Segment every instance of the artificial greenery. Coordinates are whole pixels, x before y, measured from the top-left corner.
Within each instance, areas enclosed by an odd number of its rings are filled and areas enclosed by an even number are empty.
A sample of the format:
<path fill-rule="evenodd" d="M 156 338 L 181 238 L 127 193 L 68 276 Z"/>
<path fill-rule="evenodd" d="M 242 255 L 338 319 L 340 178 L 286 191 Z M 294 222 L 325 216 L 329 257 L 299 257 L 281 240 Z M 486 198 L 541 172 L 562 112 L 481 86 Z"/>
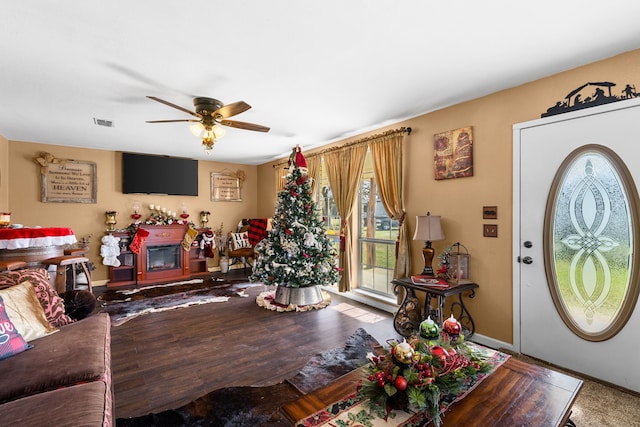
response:
<path fill-rule="evenodd" d="M 262 241 L 256 245 L 255 250 L 258 254 L 250 280 L 267 284 L 295 288 L 308 287 L 316 285 L 331 285 L 337 282 L 340 276 L 337 266 L 336 254 L 326 233 L 325 225 L 312 198 L 311 179 L 307 176 L 306 168 L 291 161 L 286 185 L 279 193 L 274 216 L 272 220 L 272 229 Z"/>
<path fill-rule="evenodd" d="M 396 347 L 401 343 L 394 340 L 387 341 L 389 345 L 379 357 L 372 354 L 368 356 L 370 362 L 366 368 L 366 379 L 361 385 L 358 391 L 360 398 L 366 401 L 370 412 L 385 420 L 394 416 L 392 409 L 423 411 L 428 413 L 436 426 L 441 426 L 440 409 L 441 398 L 448 395 L 457 395 L 471 379 L 477 378 L 478 374 L 489 372 L 493 366 L 484 362 L 484 357 L 465 343 L 462 335 L 452 337 L 443 332 L 438 339 L 429 339 L 419 336 L 411 336 L 403 345 L 409 344 L 413 354 L 409 363 L 402 363 L 395 357 Z"/>

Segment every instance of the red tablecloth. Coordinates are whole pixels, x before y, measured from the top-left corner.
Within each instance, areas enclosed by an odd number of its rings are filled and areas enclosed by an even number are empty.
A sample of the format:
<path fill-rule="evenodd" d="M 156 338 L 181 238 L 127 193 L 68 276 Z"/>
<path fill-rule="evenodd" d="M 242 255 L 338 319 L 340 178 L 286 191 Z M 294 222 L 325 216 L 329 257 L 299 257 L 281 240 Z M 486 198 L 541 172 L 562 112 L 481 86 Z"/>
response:
<path fill-rule="evenodd" d="M 48 227 L 44 228 L 12 228 L 0 229 L 0 249 L 18 249 L 40 247 L 59 246 L 76 243 L 77 241 L 72 229 L 68 228 Z"/>

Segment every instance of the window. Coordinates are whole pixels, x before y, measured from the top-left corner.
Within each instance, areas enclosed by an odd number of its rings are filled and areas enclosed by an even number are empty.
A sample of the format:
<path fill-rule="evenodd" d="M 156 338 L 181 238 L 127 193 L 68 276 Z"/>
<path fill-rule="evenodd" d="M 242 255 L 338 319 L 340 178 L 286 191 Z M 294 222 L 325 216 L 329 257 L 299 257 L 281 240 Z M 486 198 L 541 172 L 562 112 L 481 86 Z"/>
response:
<path fill-rule="evenodd" d="M 357 234 L 359 267 L 358 276 L 358 288 L 385 296 L 394 297 L 393 288 L 391 284 L 395 263 L 395 242 L 399 227 L 398 221 L 390 219 L 378 195 L 377 185 L 372 164 L 371 153 L 368 151 L 366 158 L 360 185 L 358 203 L 358 230 Z"/>
<path fill-rule="evenodd" d="M 638 270 L 634 262 L 638 219 L 634 201 L 638 198 L 628 170 L 622 161 L 603 146 L 592 145 L 579 148 L 567 158 L 559 170 L 553 185 L 547 208 L 547 214 L 550 220 L 545 225 L 546 264 L 552 267 L 548 272 L 550 290 L 555 304 L 566 325 L 579 336 L 590 341 L 603 341 L 615 335 L 624 325 L 633 311 L 638 294 L 637 285 Z"/>

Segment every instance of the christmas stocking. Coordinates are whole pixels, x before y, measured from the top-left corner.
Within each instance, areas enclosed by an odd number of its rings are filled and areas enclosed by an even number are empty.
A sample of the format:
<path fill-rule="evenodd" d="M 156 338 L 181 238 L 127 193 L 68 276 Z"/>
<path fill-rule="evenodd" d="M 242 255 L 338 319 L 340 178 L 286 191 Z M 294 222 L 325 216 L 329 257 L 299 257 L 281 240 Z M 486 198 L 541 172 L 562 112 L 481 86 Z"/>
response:
<path fill-rule="evenodd" d="M 138 228 L 135 234 L 129 247 L 131 251 L 135 254 L 139 254 L 141 247 L 150 233 L 146 230 Z"/>
<path fill-rule="evenodd" d="M 190 251 L 192 245 L 194 241 L 198 234 L 197 230 L 191 227 L 188 227 L 182 242 L 182 248 L 186 251 Z"/>
<path fill-rule="evenodd" d="M 201 243 L 201 248 L 206 258 L 214 258 L 214 251 L 213 253 L 214 245 L 214 234 L 210 231 L 206 231 L 203 235 Z"/>

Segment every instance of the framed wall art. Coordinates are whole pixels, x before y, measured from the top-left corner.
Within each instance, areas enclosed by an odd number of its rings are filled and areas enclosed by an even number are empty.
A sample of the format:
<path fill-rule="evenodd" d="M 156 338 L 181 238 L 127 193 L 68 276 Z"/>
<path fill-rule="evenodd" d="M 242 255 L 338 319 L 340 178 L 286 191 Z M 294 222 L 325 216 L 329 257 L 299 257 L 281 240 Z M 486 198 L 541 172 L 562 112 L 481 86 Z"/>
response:
<path fill-rule="evenodd" d="M 225 172 L 211 172 L 211 201 L 242 201 L 241 189 L 242 187 L 243 177 L 239 173 Z"/>
<path fill-rule="evenodd" d="M 40 157 L 34 160 L 40 165 L 41 179 L 41 201 L 47 203 L 96 203 L 97 196 L 96 167 L 96 163 L 88 161 L 80 161 L 65 159 L 58 159 L 48 153 L 41 153 Z"/>
<path fill-rule="evenodd" d="M 435 179 L 438 180 L 473 176 L 473 142 L 472 127 L 469 126 L 440 133 L 434 135 L 434 147 Z"/>

